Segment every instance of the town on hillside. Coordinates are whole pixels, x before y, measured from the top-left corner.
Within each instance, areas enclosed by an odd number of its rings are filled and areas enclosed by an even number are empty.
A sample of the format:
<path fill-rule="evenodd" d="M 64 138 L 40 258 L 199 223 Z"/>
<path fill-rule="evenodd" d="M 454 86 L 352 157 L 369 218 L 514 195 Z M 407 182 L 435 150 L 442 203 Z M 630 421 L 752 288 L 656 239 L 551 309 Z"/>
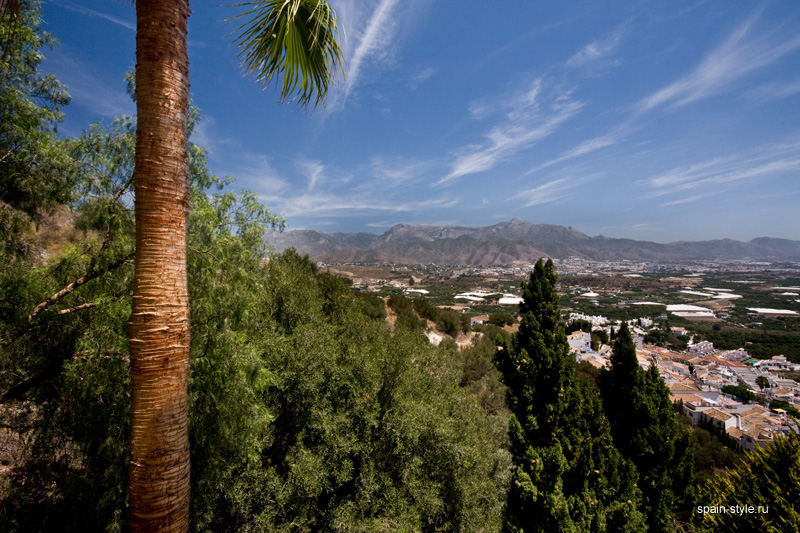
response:
<path fill-rule="evenodd" d="M 685 350 L 679 351 L 643 342 L 654 326 L 650 319 L 628 321 L 636 347 L 637 358 L 641 367 L 646 370 L 655 365 L 670 391 L 673 403 L 679 404 L 694 425 L 704 425 L 728 436 L 731 442 L 742 449 L 751 451 L 769 445 L 776 435 L 784 435 L 797 430 L 797 422 L 788 414 L 800 408 L 800 383 L 782 376 L 787 373 L 800 371 L 800 364 L 790 362 L 782 354 L 763 360 L 754 360 L 744 348 L 721 350 L 708 341 L 693 342 L 691 335 Z M 578 362 L 585 361 L 597 368 L 609 368 L 612 350 L 608 344 L 593 345 L 592 333 L 578 330 L 568 335 L 569 348 Z M 620 324 L 611 322 L 605 317 L 571 313 L 567 324 L 585 321 L 592 323 L 592 331 L 601 331 L 609 338 L 619 332 Z M 679 336 L 690 335 L 684 327 L 671 327 L 671 332 Z"/>
<path fill-rule="evenodd" d="M 592 261 L 572 258 L 556 261 L 562 310 L 570 348 L 576 359 L 599 369 L 609 367 L 613 340 L 623 321 L 628 324 L 636 344 L 638 361 L 644 370 L 655 364 L 675 403 L 693 423 L 715 431 L 734 446 L 748 451 L 769 445 L 776 435 L 785 434 L 797 426 L 792 417 L 800 412 L 800 265 L 758 261 L 700 262 L 663 265 L 625 261 Z M 398 265 L 330 264 L 325 268 L 352 281 L 355 289 L 384 295 L 401 294 L 411 299 L 422 298 L 441 308 L 455 310 L 469 317 L 469 330 L 452 335 L 461 348 L 469 346 L 485 324 L 493 324 L 515 332 L 517 307 L 520 302 L 519 283 L 532 266 L 522 264 L 480 268 L 433 265 Z M 431 321 L 425 334 L 436 345 L 447 337 Z"/>

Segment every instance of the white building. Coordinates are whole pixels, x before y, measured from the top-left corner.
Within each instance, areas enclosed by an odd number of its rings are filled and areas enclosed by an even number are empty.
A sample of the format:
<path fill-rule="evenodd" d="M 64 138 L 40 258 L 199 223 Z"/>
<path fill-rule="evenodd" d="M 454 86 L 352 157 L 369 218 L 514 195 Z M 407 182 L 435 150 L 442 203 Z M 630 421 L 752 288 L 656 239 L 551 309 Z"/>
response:
<path fill-rule="evenodd" d="M 702 341 L 688 346 L 687 350 L 689 353 L 701 356 L 706 356 L 716 351 L 712 343 L 708 341 Z"/>
<path fill-rule="evenodd" d="M 586 315 L 582 313 L 570 313 L 568 325 L 570 325 L 577 320 L 581 320 L 589 322 L 595 327 L 600 327 L 607 323 L 608 319 L 602 316 Z"/>
<path fill-rule="evenodd" d="M 570 351 L 575 352 L 579 352 L 584 349 L 591 349 L 591 334 L 587 332 L 580 331 L 576 331 L 569 335 L 568 336 L 568 342 L 570 346 Z"/>

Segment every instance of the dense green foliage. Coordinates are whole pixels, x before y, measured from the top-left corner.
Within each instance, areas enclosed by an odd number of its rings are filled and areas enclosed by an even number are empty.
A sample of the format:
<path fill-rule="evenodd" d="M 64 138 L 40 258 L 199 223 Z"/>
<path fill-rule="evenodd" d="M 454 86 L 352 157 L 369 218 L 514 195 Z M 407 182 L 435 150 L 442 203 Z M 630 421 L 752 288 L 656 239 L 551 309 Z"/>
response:
<path fill-rule="evenodd" d="M 385 301 L 377 295 L 373 293 L 356 292 L 355 294 L 363 312 L 371 318 L 379 319 L 383 319 L 387 317 Z"/>
<path fill-rule="evenodd" d="M 776 355 L 785 355 L 791 362 L 800 363 L 800 331 L 784 331 L 776 329 L 729 327 L 724 327 L 718 331 L 702 325 L 698 325 L 694 328 L 702 335 L 704 339 L 713 342 L 718 349 L 736 349 L 744 347 L 754 358 L 766 359 Z"/>
<path fill-rule="evenodd" d="M 432 305 L 429 300 L 423 297 L 418 297 L 413 300 L 413 305 L 415 310 L 422 318 L 433 321 L 439 330 L 455 338 L 461 332 L 465 333 L 470 331 L 470 320 L 468 316 L 455 310 L 446 308 L 442 308 Z"/>
<path fill-rule="evenodd" d="M 466 388 L 477 397 L 481 405 L 488 413 L 502 415 L 507 419 L 508 412 L 505 404 L 506 392 L 505 388 L 501 381 L 501 375 L 492 361 L 496 350 L 495 338 L 499 335 L 506 338 L 506 343 L 510 338 L 509 334 L 496 326 L 483 326 L 483 331 L 473 341 L 473 345 L 462 351 L 463 363 L 461 386 Z"/>
<path fill-rule="evenodd" d="M 489 323 L 497 326 L 501 327 L 505 325 L 510 325 L 514 324 L 514 318 L 511 316 L 504 313 L 493 313 L 489 315 Z"/>
<path fill-rule="evenodd" d="M 635 468 L 613 446 L 608 423 L 595 390 L 576 379 L 574 358 L 569 354 L 565 333 L 559 322 L 559 302 L 556 290 L 556 275 L 551 261 L 540 261 L 522 287 L 524 302 L 520 305 L 521 327 L 509 346 L 502 341 L 497 352 L 496 361 L 508 390 L 508 404 L 512 412 L 509 432 L 514 469 L 504 516 L 504 530 L 518 532 L 547 531 L 640 531 L 644 529 L 643 517 L 638 509 L 640 494 L 634 485 L 636 478 Z"/>
<path fill-rule="evenodd" d="M 674 509 L 688 502 L 692 476 L 689 449 L 689 435 L 678 431 L 669 392 L 653 363 L 647 372 L 641 368 L 636 356 L 636 348 L 627 325 L 623 323 L 614 344 L 610 370 L 602 375 L 600 380 L 604 407 L 610 422 L 614 443 L 623 455 L 634 463 L 639 473 L 638 486 L 641 490 L 643 498 L 642 507 L 647 519 L 648 531 L 671 532 L 675 530 Z"/>
<path fill-rule="evenodd" d="M 691 426 L 691 420 L 688 416 L 681 414 L 677 418 L 679 426 L 684 430 L 689 432 L 689 449 L 691 454 L 693 469 L 693 491 L 695 492 L 709 480 L 721 475 L 725 475 L 725 470 L 734 466 L 739 460 L 741 455 L 726 435 L 710 425 Z"/>
<path fill-rule="evenodd" d="M 388 305 L 396 315 L 395 327 L 415 332 L 425 332 L 427 325 L 426 321 L 420 318 L 415 312 L 413 302 L 401 294 L 392 294 L 388 300 Z"/>
<path fill-rule="evenodd" d="M 37 69 L 44 57 L 41 49 L 54 46 L 55 39 L 41 29 L 41 8 L 36 2 L 22 2 L 20 16 L 12 23 L 10 13 L 3 9 L 0 24 L 0 143 L 0 256 L 5 263 L 12 258 L 32 252 L 28 231 L 32 223 L 38 224 L 44 214 L 68 199 L 71 191 L 71 160 L 68 156 L 67 143 L 58 140 L 55 134 L 57 125 L 63 117 L 62 109 L 70 100 L 67 90 L 51 75 L 41 75 Z"/>
<path fill-rule="evenodd" d="M 248 194 L 225 192 L 230 181 L 209 174 L 203 148 L 190 146 L 191 188 L 188 261 L 192 328 L 190 402 L 192 466 L 192 526 L 199 531 L 289 530 L 294 531 L 498 531 L 510 468 L 503 391 L 486 345 L 459 352 L 451 341 L 435 348 L 410 328 L 397 328 L 393 336 L 384 321 L 386 310 L 381 298 L 354 292 L 346 281 L 318 270 L 312 262 L 291 250 L 264 262 L 263 229 L 283 223 Z M 131 179 L 135 121 L 123 118 L 64 143 L 72 187 L 26 209 L 27 220 L 41 219 L 50 232 L 31 235 L 48 246 L 49 255 L 20 253 L 8 246 L 1 251 L 7 266 L 0 273 L 0 455 L 8 468 L 0 484 L 0 520 L 5 530 L 114 531 L 125 530 L 130 392 L 127 333 L 132 288 L 133 224 Z M 62 176 L 42 163 L 37 179 L 51 179 L 63 188 Z M 30 133 L 42 125 L 35 122 L 14 125 Z M 22 157 L 24 145 L 13 145 L 11 156 Z M 50 207 L 60 218 L 51 224 Z"/>
<path fill-rule="evenodd" d="M 757 397 L 753 391 L 743 385 L 726 385 L 721 388 L 722 392 L 729 394 L 735 397 L 744 403 L 750 403 L 756 401 Z"/>
<path fill-rule="evenodd" d="M 786 402 L 778 400 L 774 400 L 769 404 L 769 408 L 773 410 L 778 409 L 782 409 L 787 412 L 791 416 L 796 418 L 800 418 L 800 410 Z"/>
<path fill-rule="evenodd" d="M 465 379 L 465 361 L 453 346 L 431 347 L 424 337 L 399 329 L 393 338 L 383 322 L 381 305 L 352 291 L 347 281 L 318 271 L 314 264 L 290 250 L 264 264 L 262 238 L 264 226 L 281 223 L 254 200 L 254 196 L 210 191 L 228 183 L 208 173 L 203 149 L 191 147 L 192 189 L 189 237 L 189 268 L 193 335 L 191 368 L 192 524 L 198 530 L 397 530 L 488 531 L 498 529 L 510 461 L 504 449 L 506 424 L 495 403 L 490 413 L 467 385 L 492 381 L 479 372 Z M 2 520 L 15 528 L 75 531 L 124 528 L 129 395 L 126 324 L 130 312 L 132 225 L 128 191 L 133 122 L 124 118 L 107 130 L 97 126 L 82 138 L 75 153 L 85 172 L 75 193 L 76 225 L 86 230 L 86 239 L 61 248 L 57 259 L 41 267 L 4 271 L 2 338 L 10 340 L 0 353 L 3 424 L 10 429 L 17 454 L 13 470 L 2 488 Z M 57 302 L 68 313 L 42 312 L 31 327 L 25 327 L 29 311 L 65 285 L 89 272 L 98 275 Z"/>
<path fill-rule="evenodd" d="M 470 331 L 470 320 L 468 316 L 452 309 L 442 308 L 435 306 L 427 299 L 421 296 L 411 299 L 401 294 L 392 294 L 387 301 L 389 306 L 397 315 L 397 326 L 414 331 L 424 331 L 428 320 L 434 322 L 437 329 L 455 338 L 460 333 Z"/>
<path fill-rule="evenodd" d="M 800 530 L 800 513 L 797 508 L 797 503 L 800 499 L 800 434 L 792 433 L 785 437 L 776 437 L 772 446 L 752 453 L 746 453 L 743 459 L 734 467 L 728 470 L 728 476 L 712 478 L 702 489 L 697 502 L 694 516 L 697 531 L 724 532 L 756 531 L 774 533 Z M 731 510 L 734 505 L 750 510 L 742 512 Z"/>

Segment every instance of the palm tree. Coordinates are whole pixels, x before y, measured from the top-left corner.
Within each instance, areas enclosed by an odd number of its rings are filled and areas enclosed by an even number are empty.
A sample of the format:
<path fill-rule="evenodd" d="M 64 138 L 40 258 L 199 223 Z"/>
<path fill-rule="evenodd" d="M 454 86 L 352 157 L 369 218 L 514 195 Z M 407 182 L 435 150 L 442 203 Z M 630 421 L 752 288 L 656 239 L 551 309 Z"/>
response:
<path fill-rule="evenodd" d="M 132 385 L 131 453 L 129 467 L 130 526 L 132 530 L 188 531 L 189 498 L 188 385 L 190 338 L 186 261 L 189 181 L 187 138 L 188 90 L 187 20 L 190 13 L 188 0 L 137 0 L 136 91 L 138 121 L 134 176 L 136 221 L 136 252 L 132 317 L 130 323 L 130 350 Z M 322 103 L 342 58 L 338 44 L 335 15 L 325 0 L 264 0 L 241 5 L 250 7 L 236 40 L 248 71 L 266 84 L 277 75 L 283 75 L 281 93 L 283 100 L 297 92 L 301 105 Z M 20 0 L 0 0 L 0 13 L 19 14 Z"/>
<path fill-rule="evenodd" d="M 132 316 L 130 322 L 130 351 L 132 386 L 132 402 L 129 474 L 130 530 L 188 531 L 190 473 L 187 406 L 190 339 L 186 261 L 189 189 L 187 130 L 189 83 L 187 40 L 188 0 L 137 0 L 136 96 L 138 120 L 134 175 L 136 224 L 136 251 Z M 239 5 L 248 7 L 235 40 L 247 71 L 266 85 L 276 76 L 282 76 L 281 95 L 284 100 L 296 94 L 301 105 L 322 103 L 342 61 L 334 12 L 325 0 L 263 0 Z M 0 13 L 15 16 L 20 12 L 20 0 L 0 0 Z"/>
<path fill-rule="evenodd" d="M 186 262 L 189 189 L 189 165 L 186 129 L 189 97 L 187 37 L 188 0 L 141 0 L 137 2 L 136 69 L 137 134 L 134 174 L 136 234 L 136 250 L 129 351 L 131 364 L 132 394 L 129 475 L 129 517 L 131 531 L 157 530 L 188 531 L 190 479 L 188 428 L 188 379 L 190 343 L 188 290 Z"/>
<path fill-rule="evenodd" d="M 131 451 L 129 471 L 130 530 L 155 530 L 184 531 L 188 529 L 190 475 L 187 408 L 190 337 L 186 263 L 189 183 L 188 153 L 186 136 L 189 92 L 187 38 L 188 0 L 137 0 L 136 5 L 137 18 L 136 57 L 137 142 L 134 174 L 136 221 L 136 253 L 132 317 L 130 323 L 130 351 L 132 386 Z M 297 94 L 302 105 L 322 103 L 341 60 L 334 13 L 325 0 L 270 0 L 245 4 L 248 8 L 235 40 L 247 70 L 266 85 L 276 76 L 282 75 L 281 99 Z"/>

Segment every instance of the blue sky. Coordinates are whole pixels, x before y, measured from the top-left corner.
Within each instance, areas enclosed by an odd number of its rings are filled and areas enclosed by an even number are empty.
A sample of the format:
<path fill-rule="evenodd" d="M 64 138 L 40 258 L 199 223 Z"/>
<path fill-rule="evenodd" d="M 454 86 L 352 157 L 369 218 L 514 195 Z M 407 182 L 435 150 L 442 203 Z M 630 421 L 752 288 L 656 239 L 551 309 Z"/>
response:
<path fill-rule="evenodd" d="M 484 1 L 332 0 L 342 27 L 347 73 L 330 92 L 326 107 L 307 112 L 278 101 L 278 94 L 243 76 L 229 34 L 236 26 L 224 21 L 238 9 L 194 1 L 189 26 L 191 95 L 205 117 L 192 140 L 209 148 L 211 170 L 237 179 L 236 188 L 254 191 L 272 211 L 286 215 L 290 229 L 380 233 L 395 223 L 489 225 L 518 216 L 535 223 L 570 225 L 588 234 L 651 240 L 660 242 L 768 236 L 800 240 L 800 2 L 647 1 L 633 2 L 488 2 Z M 73 99 L 60 132 L 75 136 L 92 123 L 136 112 L 125 91 L 123 74 L 135 64 L 135 12 L 128 1 L 51 0 L 44 3 L 45 28 L 61 41 L 43 67 L 69 86 Z"/>

